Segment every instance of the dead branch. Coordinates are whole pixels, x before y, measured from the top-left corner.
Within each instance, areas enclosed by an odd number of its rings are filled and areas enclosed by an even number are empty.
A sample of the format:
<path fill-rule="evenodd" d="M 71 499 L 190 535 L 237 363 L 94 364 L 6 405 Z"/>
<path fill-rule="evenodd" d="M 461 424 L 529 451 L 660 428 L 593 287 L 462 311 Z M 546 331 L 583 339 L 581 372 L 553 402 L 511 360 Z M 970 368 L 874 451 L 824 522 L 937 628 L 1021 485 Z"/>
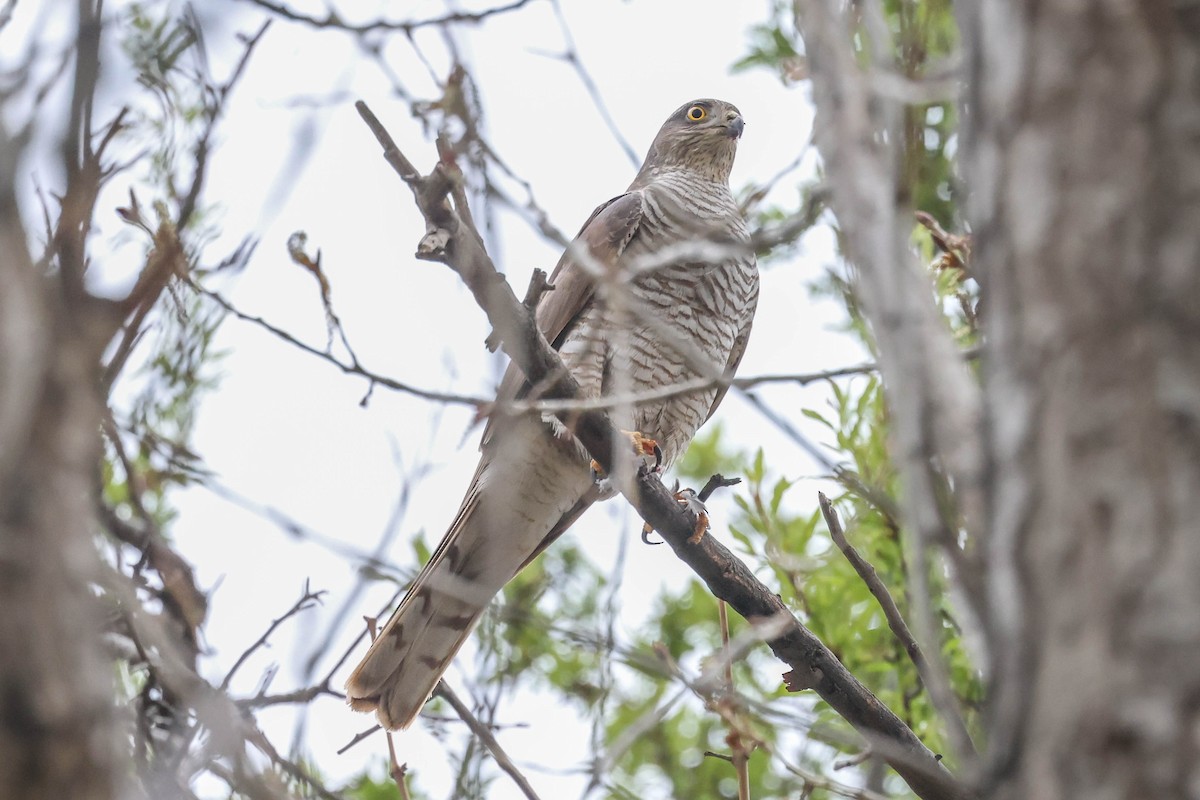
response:
<path fill-rule="evenodd" d="M 273 620 L 263 634 L 240 655 L 228 672 L 220 685 L 220 690 L 227 690 L 235 674 L 250 656 L 259 649 L 265 646 L 271 635 L 278 627 L 292 617 L 307 609 L 320 604 L 325 591 L 321 590 L 315 592 L 311 591 L 309 583 L 306 579 L 300 598 L 281 616 Z"/>
<path fill-rule="evenodd" d="M 903 617 L 895 600 L 875 569 L 847 539 L 835 509 L 826 494 L 819 492 L 818 497 L 820 509 L 828 527 L 831 538 L 838 547 L 880 605 L 890 629 L 899 641 L 914 665 L 934 704 L 947 726 L 955 729 L 954 735 L 958 741 L 973 743 L 954 694 L 945 697 L 940 690 L 941 684 L 930 675 L 929 663 Z"/>
<path fill-rule="evenodd" d="M 364 23 L 349 23 L 332 9 L 323 17 L 318 17 L 298 11 L 284 4 L 267 0 L 245 0 L 250 3 L 281 18 L 319 28 L 335 29 L 357 34 L 362 34 L 377 31 L 397 31 L 409 34 L 420 28 L 446 25 L 454 23 L 478 23 L 491 16 L 517 10 L 528 4 L 532 0 L 516 0 L 507 4 L 475 12 L 459 11 L 421 20 L 400 21 L 376 20 Z"/>
<path fill-rule="evenodd" d="M 812 688 L 857 730 L 924 800 L 972 797 L 971 793 L 954 779 L 908 727 L 847 670 L 816 636 L 801 624 L 779 598 L 713 535 L 689 545 L 697 523 L 696 515 L 681 506 L 657 476 L 649 472 L 619 484 L 620 490 L 645 520 L 659 531 L 675 552 L 708 586 L 713 595 L 725 601 L 754 626 L 782 619 L 787 630 L 767 640 L 773 652 L 791 667 L 789 685 L 798 688 Z M 568 400 L 578 393 L 578 384 L 538 329 L 535 321 L 496 269 L 475 232 L 466 229 L 462 218 L 446 199 L 452 182 L 440 162 L 428 176 L 422 176 L 396 145 L 389 133 L 362 100 L 355 106 L 383 149 L 383 156 L 412 191 L 414 199 L 427 224 L 427 232 L 418 246 L 417 258 L 445 263 L 461 277 L 500 336 L 503 349 L 520 367 L 529 380 L 546 386 L 545 397 Z M 591 409 L 572 418 L 574 434 L 609 475 L 617 475 L 619 450 L 613 444 L 623 439 L 605 414 Z"/>
<path fill-rule="evenodd" d="M 550 0 L 564 41 L 564 51 L 559 57 L 573 68 L 584 87 L 593 105 L 620 148 L 635 169 L 640 165 L 640 159 L 634 149 L 618 127 L 601 94 L 599 89 L 579 54 L 569 25 L 566 20 L 561 4 L 558 0 Z"/>
<path fill-rule="evenodd" d="M 486 725 L 481 722 L 443 679 L 436 688 L 434 694 L 446 700 L 472 732 L 488 750 L 499 767 L 510 776 L 528 800 L 541 800 L 528 781 L 504 750 Z"/>
<path fill-rule="evenodd" d="M 489 404 L 487 398 L 429 390 L 414 386 L 367 369 L 355 360 L 351 363 L 342 360 L 330 353 L 308 344 L 262 318 L 240 310 L 219 293 L 203 286 L 188 276 L 185 281 L 190 288 L 212 301 L 238 319 L 256 326 L 270 333 L 285 342 L 339 369 L 345 374 L 363 377 L 372 384 L 432 401 L 472 406 L 477 409 L 485 407 Z"/>

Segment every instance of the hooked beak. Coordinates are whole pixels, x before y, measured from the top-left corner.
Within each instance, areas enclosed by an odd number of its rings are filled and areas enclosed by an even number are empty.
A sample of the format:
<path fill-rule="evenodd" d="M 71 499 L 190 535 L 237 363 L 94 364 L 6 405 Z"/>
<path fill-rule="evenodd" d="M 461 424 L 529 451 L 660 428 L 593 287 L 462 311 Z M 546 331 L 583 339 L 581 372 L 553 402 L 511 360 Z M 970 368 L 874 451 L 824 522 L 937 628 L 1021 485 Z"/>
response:
<path fill-rule="evenodd" d="M 743 118 L 738 114 L 734 112 L 730 112 L 727 116 L 726 121 L 726 129 L 729 136 L 734 139 L 739 139 L 743 132 L 745 125 Z"/>

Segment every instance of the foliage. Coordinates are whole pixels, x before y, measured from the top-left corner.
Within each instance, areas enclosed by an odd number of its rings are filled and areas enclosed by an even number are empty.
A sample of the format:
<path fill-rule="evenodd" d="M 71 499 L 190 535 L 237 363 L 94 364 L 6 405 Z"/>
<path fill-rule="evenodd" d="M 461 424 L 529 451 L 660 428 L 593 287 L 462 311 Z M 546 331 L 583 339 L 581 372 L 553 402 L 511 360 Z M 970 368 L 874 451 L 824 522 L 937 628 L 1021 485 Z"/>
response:
<path fill-rule="evenodd" d="M 132 515 L 144 507 L 158 528 L 165 531 L 173 516 L 167 500 L 168 488 L 187 486 L 208 474 L 190 442 L 201 398 L 218 386 L 221 353 L 213 344 L 226 313 L 191 293 L 173 289 L 158 301 L 147 324 L 148 334 L 132 346 L 128 362 L 114 367 L 110 381 L 118 381 L 103 484 L 103 497 L 118 514 Z M 207 61 L 194 19 L 163 7 L 134 4 L 121 10 L 123 18 L 121 47 L 140 85 L 147 89 L 151 97 L 134 96 L 119 134 L 118 145 L 142 157 L 129 161 L 136 174 L 138 191 L 153 194 L 150 204 L 157 212 L 159 225 L 171 225 L 170 219 L 180 215 L 202 173 L 194 161 L 216 110 L 210 105 L 211 79 L 205 73 Z M 201 210 L 192 207 L 178 233 L 190 267 L 197 268 L 205 245 L 216 233 Z M 131 193 L 131 208 L 139 209 L 144 203 Z M 155 243 L 143 244 L 147 257 Z"/>

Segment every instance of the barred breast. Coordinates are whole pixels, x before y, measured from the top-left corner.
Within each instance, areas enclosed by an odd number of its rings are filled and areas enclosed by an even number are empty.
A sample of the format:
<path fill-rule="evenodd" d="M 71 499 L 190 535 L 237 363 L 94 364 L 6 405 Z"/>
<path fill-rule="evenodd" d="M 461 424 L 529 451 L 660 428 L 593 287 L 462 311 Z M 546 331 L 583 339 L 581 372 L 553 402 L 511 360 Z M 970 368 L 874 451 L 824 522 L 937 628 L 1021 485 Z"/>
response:
<path fill-rule="evenodd" d="M 760 291 L 758 272 L 753 252 L 715 254 L 715 259 L 687 260 L 653 268 L 674 247 L 712 242 L 726 245 L 748 242 L 749 233 L 727 185 L 684 170 L 660 175 L 640 190 L 644 211 L 636 233 L 621 257 L 619 284 L 599 288 L 596 301 L 588 308 L 560 350 L 587 394 L 623 398 L 725 373 L 737 342 L 747 335 Z M 613 419 L 622 429 L 637 430 L 659 442 L 668 465 L 680 456 L 712 408 L 718 389 L 714 388 L 614 408 Z"/>

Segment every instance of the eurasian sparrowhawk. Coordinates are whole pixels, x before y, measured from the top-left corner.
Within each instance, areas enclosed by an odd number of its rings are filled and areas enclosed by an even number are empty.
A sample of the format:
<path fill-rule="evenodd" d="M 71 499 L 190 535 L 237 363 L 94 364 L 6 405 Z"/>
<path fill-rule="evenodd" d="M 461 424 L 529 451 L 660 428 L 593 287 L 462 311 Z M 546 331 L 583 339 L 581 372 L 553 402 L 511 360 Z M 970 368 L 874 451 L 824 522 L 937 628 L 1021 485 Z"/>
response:
<path fill-rule="evenodd" d="M 596 208 L 550 277 L 555 289 L 543 295 L 536 310 L 537 323 L 582 387 L 583 396 L 616 398 L 610 413 L 619 426 L 657 441 L 666 466 L 680 456 L 701 424 L 711 416 L 725 393 L 723 385 L 672 394 L 669 388 L 733 373 L 744 353 L 758 297 L 759 277 L 746 226 L 729 187 L 729 176 L 744 123 L 740 112 L 729 103 L 706 98 L 681 106 L 664 122 L 628 191 Z M 358 711 L 376 710 L 380 723 L 390 730 L 410 725 L 495 594 L 607 491 L 567 426 L 552 416 L 523 415 L 493 416 L 483 435 L 481 460 L 457 515 L 432 557 L 347 682 L 348 702 Z M 510 365 L 498 392 L 501 402 L 528 396 L 530 388 L 516 365 Z"/>

